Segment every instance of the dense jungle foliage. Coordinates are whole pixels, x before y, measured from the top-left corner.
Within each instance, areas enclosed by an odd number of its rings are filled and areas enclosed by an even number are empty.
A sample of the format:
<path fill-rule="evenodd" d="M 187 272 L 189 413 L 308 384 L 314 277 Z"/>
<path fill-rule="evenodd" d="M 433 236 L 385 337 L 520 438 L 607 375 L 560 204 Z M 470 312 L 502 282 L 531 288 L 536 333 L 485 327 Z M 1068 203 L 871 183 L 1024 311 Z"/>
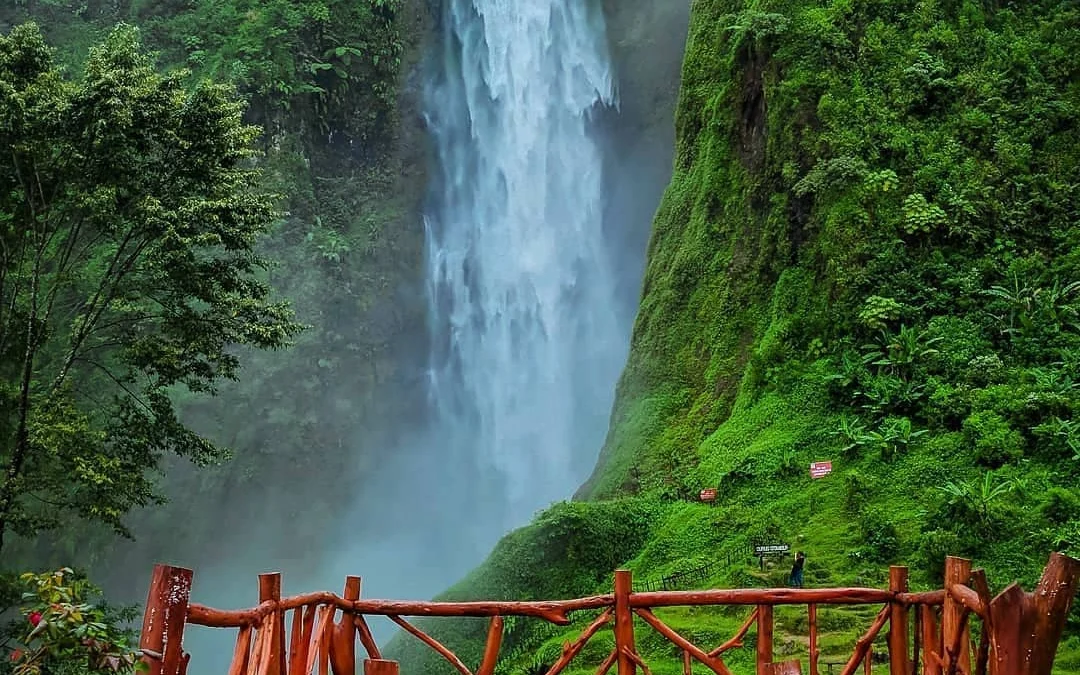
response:
<path fill-rule="evenodd" d="M 0 164 L 4 185 L 0 198 L 2 383 L 0 531 L 24 536 L 3 539 L 3 573 L 27 564 L 76 564 L 118 587 L 136 565 L 149 570 L 149 560 L 124 560 L 114 549 L 122 536 L 137 531 L 147 551 L 207 550 L 226 533 L 246 530 L 257 507 L 266 522 L 327 521 L 332 498 L 351 490 L 365 443 L 385 442 L 386 423 L 411 413 L 409 376 L 396 370 L 391 351 L 410 347 L 402 336 L 421 334 L 422 295 L 400 291 L 415 284 L 423 237 L 415 213 L 423 183 L 422 143 L 407 134 L 412 110 L 400 84 L 423 32 L 424 14 L 398 1 L 113 1 L 31 0 L 0 4 L 0 139 L 14 152 Z M 0 607 L 23 614 L 2 630 L 0 672 L 111 672 L 131 670 L 130 636 L 114 627 L 131 616 L 102 603 L 80 573 L 0 579 Z M 283 479 L 292 487 L 273 501 L 258 497 Z M 233 460 L 206 472 L 191 467 L 226 458 Z M 317 489 L 326 499 L 315 509 L 305 496 Z M 280 347 L 289 341 L 293 348 L 264 354 L 250 347 Z M 289 298 L 303 333 L 281 298 Z"/>
<path fill-rule="evenodd" d="M 253 521 L 256 507 L 271 521 L 309 518 L 316 523 L 334 515 L 319 509 L 334 502 L 329 495 L 346 495 L 355 476 L 364 470 L 362 446 L 385 443 L 389 432 L 387 422 L 412 415 L 413 377 L 397 368 L 393 350 L 410 350 L 409 335 L 422 335 L 422 294 L 401 292 L 416 285 L 423 240 L 416 212 L 423 181 L 422 142 L 403 133 L 412 112 L 401 92 L 401 77 L 415 57 L 425 14 L 398 0 L 190 0 L 27 0 L 0 6 L 0 29 L 35 20 L 71 79 L 79 77 L 90 46 L 101 43 L 119 21 L 137 27 L 160 72 L 187 72 L 178 79 L 188 90 L 208 81 L 231 83 L 246 104 L 244 121 L 259 128 L 260 191 L 285 196 L 274 205 L 281 215 L 258 245 L 258 255 L 275 263 L 262 277 L 293 304 L 300 322 L 309 326 L 286 353 L 235 352 L 244 366 L 240 381 L 222 386 L 217 400 L 173 392 L 185 425 L 235 452 L 232 462 L 214 471 L 192 471 L 182 463 L 169 463 L 168 494 L 175 504 L 127 519 L 149 547 L 164 550 L 180 539 L 197 551 L 226 531 L 240 531 Z M 68 530 L 37 545 L 33 557 L 65 564 L 76 550 L 86 566 L 114 559 L 112 534 L 106 530 Z M 313 507 L 303 489 L 283 490 L 267 514 L 261 500 L 236 497 L 276 488 L 284 475 L 295 489 L 314 484 L 328 498 Z M 184 529 L 153 541 L 165 521 L 179 522 Z M 230 425 L 232 419 L 258 419 L 259 424 Z M 207 517 L 174 518 L 193 509 Z"/>
<path fill-rule="evenodd" d="M 613 553 L 641 577 L 655 578 L 735 555 L 739 563 L 715 573 L 709 583 L 725 586 L 785 584 L 790 560 L 762 573 L 742 552 L 750 540 L 769 538 L 807 552 L 807 585 L 884 584 L 888 563 L 910 564 L 916 588 L 939 584 L 945 554 L 971 556 L 998 590 L 1016 578 L 1030 588 L 1051 550 L 1080 553 L 1080 119 L 1080 4 L 1060 1 L 894 0 L 698 0 L 694 5 L 678 110 L 675 174 L 656 216 L 633 345 L 599 466 L 574 503 L 555 508 L 504 541 L 484 566 L 447 593 L 447 597 L 523 596 L 541 575 L 550 595 L 570 597 L 609 589 Z M 592 618 L 583 615 L 569 631 L 517 630 L 509 642 L 528 647 L 504 672 L 542 672 Z M 717 610 L 672 610 L 664 619 L 699 644 L 718 644 L 734 633 L 744 614 Z M 840 659 L 873 616 L 836 610 L 823 616 L 824 659 Z M 778 654 L 805 657 L 805 611 L 778 611 Z M 463 623 L 439 628 L 436 634 L 478 658 L 484 628 Z M 642 648 L 654 673 L 682 673 L 676 648 L 657 639 Z M 1055 668 L 1060 672 L 1080 671 L 1080 621 L 1074 621 Z M 394 652 L 418 672 L 442 672 L 431 655 L 398 641 Z M 590 672 L 612 647 L 609 640 L 578 660 L 575 673 Z M 831 459 L 834 473 L 812 481 L 808 465 Z M 717 506 L 694 503 L 701 488 L 719 488 Z M 752 643 L 730 662 L 751 667 Z M 593 535 L 619 544 L 591 546 Z"/>
<path fill-rule="evenodd" d="M 30 538 L 61 526 L 71 514 L 127 532 L 121 518 L 132 508 L 158 500 L 152 474 L 168 453 L 212 462 L 222 451 L 181 424 L 171 394 L 180 386 L 193 394 L 214 392 L 221 380 L 235 379 L 239 364 L 234 347 L 281 348 L 300 330 L 287 303 L 272 301 L 269 285 L 259 279 L 269 264 L 253 250 L 275 220 L 272 196 L 258 191 L 259 174 L 249 162 L 258 128 L 242 124 L 242 107 L 227 88 L 203 82 L 187 93 L 178 78 L 156 74 L 131 28 L 119 28 L 90 53 L 82 79 L 64 80 L 36 25 L 27 24 L 0 38 L 0 144 L 9 149 L 0 164 L 0 439 L 4 468 L 0 491 L 0 548 L 8 531 Z"/>

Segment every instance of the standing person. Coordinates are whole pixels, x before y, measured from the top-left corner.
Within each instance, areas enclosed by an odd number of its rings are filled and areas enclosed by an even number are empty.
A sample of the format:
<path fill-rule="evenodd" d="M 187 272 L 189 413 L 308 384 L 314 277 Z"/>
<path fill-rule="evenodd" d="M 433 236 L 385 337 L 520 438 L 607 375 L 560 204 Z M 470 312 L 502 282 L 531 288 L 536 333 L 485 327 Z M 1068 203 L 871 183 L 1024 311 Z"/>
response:
<path fill-rule="evenodd" d="M 803 577 L 806 554 L 800 551 L 797 552 L 790 576 L 790 585 L 797 588 L 803 588 Z"/>

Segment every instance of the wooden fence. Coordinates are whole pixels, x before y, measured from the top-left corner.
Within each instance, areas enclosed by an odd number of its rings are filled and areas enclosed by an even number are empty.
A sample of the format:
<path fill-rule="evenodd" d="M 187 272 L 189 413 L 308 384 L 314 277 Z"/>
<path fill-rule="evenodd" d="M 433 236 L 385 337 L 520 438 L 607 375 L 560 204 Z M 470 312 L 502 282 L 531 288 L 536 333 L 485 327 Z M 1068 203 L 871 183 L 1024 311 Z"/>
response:
<path fill-rule="evenodd" d="M 599 630 L 613 623 L 615 647 L 595 672 L 603 675 L 615 667 L 617 675 L 651 674 L 635 646 L 635 623 L 658 632 L 682 653 L 684 674 L 689 675 L 695 660 L 717 675 L 731 675 L 723 655 L 741 646 L 749 631 L 756 628 L 756 675 L 801 675 L 801 661 L 773 662 L 773 611 L 777 605 L 803 605 L 808 611 L 809 675 L 819 675 L 818 607 L 833 605 L 882 605 L 875 619 L 857 642 L 840 675 L 855 675 L 861 666 L 869 673 L 871 644 L 888 623 L 887 639 L 890 675 L 1008 675 L 1049 675 L 1080 575 L 1080 561 L 1057 553 L 1051 556 L 1035 592 L 1027 594 L 1014 583 L 992 598 L 984 573 L 962 558 L 947 558 L 944 589 L 919 593 L 909 592 L 907 567 L 891 567 L 889 588 L 777 589 L 721 589 L 694 591 L 633 592 L 631 573 L 621 569 L 614 574 L 614 593 L 570 600 L 530 602 L 410 602 L 361 599 L 361 578 L 348 576 L 342 596 L 326 592 L 282 598 L 280 574 L 259 575 L 260 605 L 246 610 L 224 611 L 189 602 L 192 571 L 163 565 L 156 566 L 146 606 L 140 645 L 151 675 L 185 675 L 190 656 L 182 651 L 183 634 L 186 624 L 239 629 L 229 675 L 353 675 L 357 668 L 357 642 L 365 649 L 364 675 L 399 675 L 398 663 L 384 659 L 368 627 L 366 616 L 385 616 L 442 656 L 462 675 L 474 674 L 453 652 L 402 617 L 484 617 L 490 620 L 485 650 L 475 675 L 493 675 L 500 656 L 505 616 L 533 617 L 558 625 L 570 625 L 569 612 L 600 609 L 600 614 L 573 643 L 566 643 L 561 656 L 548 670 L 548 675 L 560 674 Z M 748 616 L 734 636 L 713 649 L 699 647 L 664 623 L 654 612 L 655 608 L 722 605 L 749 607 Z M 976 616 L 982 623 L 979 642 L 972 644 L 969 620 Z"/>

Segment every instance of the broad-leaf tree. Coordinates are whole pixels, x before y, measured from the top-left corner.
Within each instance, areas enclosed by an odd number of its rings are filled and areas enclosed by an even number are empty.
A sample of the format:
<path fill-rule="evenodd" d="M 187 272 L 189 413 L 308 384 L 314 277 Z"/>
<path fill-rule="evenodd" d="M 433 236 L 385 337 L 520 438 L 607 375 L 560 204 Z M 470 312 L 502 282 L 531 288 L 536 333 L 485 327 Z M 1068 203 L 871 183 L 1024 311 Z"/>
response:
<path fill-rule="evenodd" d="M 24 25 L 0 37 L 0 470 L 0 548 L 7 530 L 28 536 L 57 525 L 72 514 L 107 524 L 123 534 L 122 516 L 133 507 L 158 501 L 153 470 L 169 454 L 210 462 L 223 452 L 180 422 L 172 399 L 179 390 L 212 395 L 218 382 L 237 376 L 239 348 L 281 348 L 299 329 L 287 304 L 272 300 L 265 263 L 254 251 L 258 240 L 276 218 L 274 197 L 260 192 L 251 146 L 259 130 L 243 123 L 243 106 L 229 89 L 208 82 L 187 88 L 183 73 L 159 75 L 132 27 L 119 27 L 89 55 L 81 77 L 65 78 L 35 25 Z"/>

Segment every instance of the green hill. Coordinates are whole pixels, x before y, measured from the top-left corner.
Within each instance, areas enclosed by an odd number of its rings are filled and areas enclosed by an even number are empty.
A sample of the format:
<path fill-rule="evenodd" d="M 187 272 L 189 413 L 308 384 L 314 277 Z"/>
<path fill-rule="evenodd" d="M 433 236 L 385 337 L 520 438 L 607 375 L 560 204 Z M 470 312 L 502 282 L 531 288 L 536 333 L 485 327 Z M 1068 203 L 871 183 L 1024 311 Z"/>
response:
<path fill-rule="evenodd" d="M 448 598 L 564 598 L 610 588 L 610 571 L 622 564 L 649 578 L 723 559 L 707 586 L 782 585 L 784 568 L 761 575 L 744 555 L 726 563 L 754 537 L 772 533 L 808 553 L 807 585 L 883 584 L 888 563 L 910 564 L 915 587 L 937 585 L 946 553 L 971 556 L 997 589 L 1015 578 L 1030 587 L 1052 549 L 1075 551 L 1080 543 L 1080 420 L 1080 35 L 1080 9 L 1075 2 L 942 0 L 697 0 L 694 7 L 678 111 L 675 174 L 656 216 L 631 355 L 620 384 L 609 435 L 595 472 L 573 503 L 558 506 L 504 540 L 484 565 L 444 595 Z M 706 644 L 730 637 L 746 613 L 682 609 L 661 615 Z M 523 652 L 503 672 L 550 660 L 574 629 L 553 634 L 514 624 L 506 648 Z M 827 654 L 847 651 L 873 617 L 838 610 L 826 632 Z M 442 623 L 435 633 L 478 663 L 484 625 Z M 641 648 L 657 674 L 680 672 L 674 649 L 642 628 Z M 779 651 L 800 654 L 806 621 L 794 609 L 779 614 Z M 406 672 L 441 672 L 432 654 L 401 641 L 390 646 Z M 1074 625 L 1058 659 L 1059 672 L 1080 672 L 1080 636 Z M 592 672 L 610 648 L 610 630 L 578 659 L 579 672 Z M 834 473 L 812 481 L 807 465 L 831 459 Z M 719 488 L 716 506 L 694 503 L 700 489 Z M 730 660 L 738 672 L 749 672 L 751 653 L 745 653 Z"/>

